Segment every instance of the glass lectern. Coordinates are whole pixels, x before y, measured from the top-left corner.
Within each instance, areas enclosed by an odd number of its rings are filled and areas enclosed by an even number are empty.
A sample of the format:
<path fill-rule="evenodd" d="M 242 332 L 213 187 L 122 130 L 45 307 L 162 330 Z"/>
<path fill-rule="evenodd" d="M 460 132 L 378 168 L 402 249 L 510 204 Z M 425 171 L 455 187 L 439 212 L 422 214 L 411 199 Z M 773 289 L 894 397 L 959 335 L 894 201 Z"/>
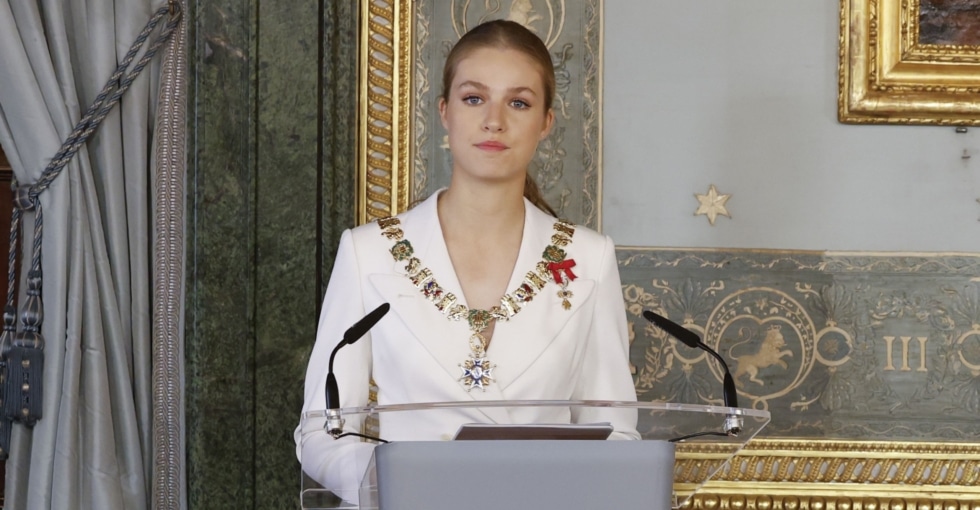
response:
<path fill-rule="evenodd" d="M 353 435 L 341 438 L 368 460 L 344 468 L 362 472 L 344 473 L 356 483 L 351 488 L 325 487 L 306 474 L 317 470 L 310 464 L 302 471 L 301 504 L 303 509 L 332 509 L 471 508 L 646 508 L 662 510 L 680 507 L 770 421 L 768 411 L 750 409 L 653 402 L 601 401 L 474 401 L 384 405 L 308 412 L 301 418 L 301 450 L 334 440 L 327 431 L 351 431 L 353 423 L 360 434 L 389 442 L 380 442 Z M 602 441 L 602 423 L 569 424 L 568 420 L 528 423 L 521 421 L 521 415 L 547 416 L 610 415 L 636 420 L 636 432 L 617 433 Z M 404 420 L 451 424 L 444 434 L 419 440 L 410 433 L 385 437 L 387 427 Z M 455 439 L 460 428 L 477 440 Z"/>

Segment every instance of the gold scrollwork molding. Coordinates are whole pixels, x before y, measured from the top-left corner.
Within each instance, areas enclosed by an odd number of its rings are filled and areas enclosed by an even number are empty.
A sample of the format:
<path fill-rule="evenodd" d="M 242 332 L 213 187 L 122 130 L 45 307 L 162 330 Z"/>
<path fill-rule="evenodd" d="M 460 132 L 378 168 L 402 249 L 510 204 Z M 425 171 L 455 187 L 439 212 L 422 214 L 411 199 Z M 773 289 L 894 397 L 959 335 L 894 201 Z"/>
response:
<path fill-rule="evenodd" d="M 361 19 L 359 41 L 358 171 L 357 220 L 360 224 L 407 210 L 409 195 L 409 163 L 412 154 L 409 133 L 411 74 L 411 28 L 412 0 L 361 0 L 359 7 Z"/>
<path fill-rule="evenodd" d="M 840 0 L 840 9 L 838 117 L 844 123 L 930 124 L 951 125 L 980 125 L 980 103 L 975 99 L 980 91 L 980 46 L 920 43 L 920 0 Z"/>
<path fill-rule="evenodd" d="M 903 497 L 895 493 L 891 493 L 874 496 L 818 495 L 799 494 L 796 489 L 773 489 L 769 494 L 718 494 L 704 493 L 695 496 L 686 508 L 696 510 L 856 510 L 975 510 L 980 509 L 980 502 L 958 498 L 938 500 L 929 498 Z"/>
<path fill-rule="evenodd" d="M 682 494 L 692 492 L 695 486 L 685 475 L 720 466 L 720 472 L 693 497 L 688 507 L 698 509 L 859 509 L 918 510 L 925 509 L 980 510 L 980 443 L 958 443 L 770 439 L 753 440 L 727 466 L 711 447 L 678 445 L 675 489 Z"/>

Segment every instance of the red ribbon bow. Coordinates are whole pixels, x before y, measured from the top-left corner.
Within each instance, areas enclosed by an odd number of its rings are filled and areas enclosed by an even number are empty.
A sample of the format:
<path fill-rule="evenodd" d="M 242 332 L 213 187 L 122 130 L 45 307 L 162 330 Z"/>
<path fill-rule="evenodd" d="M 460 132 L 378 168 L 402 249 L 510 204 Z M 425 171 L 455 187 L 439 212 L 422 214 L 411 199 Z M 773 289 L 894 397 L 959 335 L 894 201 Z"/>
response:
<path fill-rule="evenodd" d="M 560 262 L 552 262 L 547 265 L 548 268 L 552 273 L 555 283 L 562 284 L 562 270 L 565 274 L 570 280 L 574 280 L 577 276 L 570 269 L 576 265 L 574 259 L 566 259 Z"/>

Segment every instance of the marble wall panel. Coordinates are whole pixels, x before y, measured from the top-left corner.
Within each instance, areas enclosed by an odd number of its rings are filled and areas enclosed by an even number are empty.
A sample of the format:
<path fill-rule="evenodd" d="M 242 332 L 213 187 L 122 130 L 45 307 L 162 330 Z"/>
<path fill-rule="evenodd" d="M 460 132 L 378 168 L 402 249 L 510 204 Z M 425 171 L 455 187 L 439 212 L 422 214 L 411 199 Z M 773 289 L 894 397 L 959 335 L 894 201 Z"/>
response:
<path fill-rule="evenodd" d="M 316 257 L 317 251 L 318 154 L 320 150 L 319 101 L 319 3 L 303 2 L 258 2 L 256 122 L 255 239 L 255 405 L 255 504 L 257 508 L 286 508 L 296 502 L 298 473 L 292 432 L 302 404 L 302 383 L 305 366 L 304 355 L 315 334 L 317 311 Z"/>
<path fill-rule="evenodd" d="M 323 48 L 324 58 L 320 67 L 322 77 L 320 118 L 322 154 L 319 162 L 320 174 L 320 197 L 318 227 L 319 231 L 317 281 L 319 286 L 316 295 L 318 305 L 324 293 L 342 232 L 354 224 L 355 190 L 357 131 L 357 52 L 358 36 L 356 0 L 345 0 L 324 3 Z"/>
<path fill-rule="evenodd" d="M 312 347 L 322 295 L 342 229 L 353 226 L 354 155 L 356 88 L 356 3 L 325 1 L 282 3 L 226 0 L 194 5 L 191 105 L 192 159 L 190 163 L 187 328 L 187 457 L 188 501 L 191 509 L 297 508 L 300 476 L 292 435 L 299 419 L 306 363 Z"/>
<path fill-rule="evenodd" d="M 189 110 L 191 160 L 188 169 L 188 213 L 185 390 L 188 502 L 190 508 L 240 508 L 248 506 L 255 496 L 254 449 L 255 428 L 254 255 L 254 91 L 255 18 L 253 1 L 223 1 L 207 3 L 191 2 L 191 83 Z"/>

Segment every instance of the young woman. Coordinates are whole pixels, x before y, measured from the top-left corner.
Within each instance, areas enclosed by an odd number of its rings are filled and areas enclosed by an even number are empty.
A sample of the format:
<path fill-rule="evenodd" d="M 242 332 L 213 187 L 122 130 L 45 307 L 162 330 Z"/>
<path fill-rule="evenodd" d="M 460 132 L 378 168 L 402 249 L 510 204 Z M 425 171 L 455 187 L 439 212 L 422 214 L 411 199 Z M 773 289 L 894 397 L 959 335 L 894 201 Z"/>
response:
<path fill-rule="evenodd" d="M 554 121 L 555 76 L 548 50 L 539 38 L 517 23 L 493 20 L 469 31 L 452 49 L 445 64 L 439 114 L 448 134 L 453 163 L 451 184 L 408 212 L 344 232 L 323 306 L 317 338 L 307 373 L 304 412 L 323 409 L 328 357 L 347 327 L 384 302 L 392 309 L 363 339 L 339 351 L 335 364 L 342 408 L 367 404 L 370 379 L 376 383 L 378 404 L 481 400 L 636 400 L 628 365 L 628 341 L 624 303 L 612 239 L 556 219 L 526 171 L 540 141 L 548 136 Z M 525 408 L 516 409 L 490 408 L 418 413 L 382 413 L 380 435 L 386 440 L 448 440 L 463 423 L 576 423 L 611 422 L 618 438 L 636 437 L 634 413 Z M 297 430 L 297 447 L 306 473 L 330 489 L 356 489 L 374 447 L 351 437 L 336 440 L 321 430 L 302 437 Z M 361 424 L 348 420 L 346 427 L 356 432 Z"/>

